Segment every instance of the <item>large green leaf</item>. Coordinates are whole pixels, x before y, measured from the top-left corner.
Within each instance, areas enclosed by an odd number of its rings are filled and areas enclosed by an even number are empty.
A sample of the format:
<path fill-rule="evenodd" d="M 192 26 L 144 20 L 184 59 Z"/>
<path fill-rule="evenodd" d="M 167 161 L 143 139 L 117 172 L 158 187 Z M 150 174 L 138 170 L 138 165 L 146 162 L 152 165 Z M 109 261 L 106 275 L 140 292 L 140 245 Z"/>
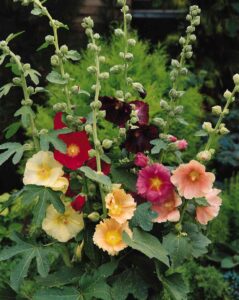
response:
<path fill-rule="evenodd" d="M 172 265 L 173 269 L 179 266 L 187 259 L 191 257 L 192 253 L 192 249 L 189 238 L 186 236 L 181 235 L 177 235 L 173 233 L 169 233 L 168 235 L 163 238 L 163 245 L 168 251 L 169 252 Z"/>
<path fill-rule="evenodd" d="M 64 85 L 67 83 L 67 80 L 62 77 L 61 74 L 55 71 L 53 71 L 47 75 L 46 79 L 51 83 L 57 84 Z"/>
<path fill-rule="evenodd" d="M 35 115 L 31 107 L 29 106 L 22 106 L 21 108 L 16 111 L 14 115 L 15 117 L 19 116 L 21 117 L 21 121 L 24 127 L 27 128 L 30 126 L 30 117 L 35 118 Z"/>
<path fill-rule="evenodd" d="M 13 83 L 9 83 L 7 84 L 6 84 L 0 88 L 0 98 L 1 98 L 9 93 L 10 89 L 15 85 Z"/>
<path fill-rule="evenodd" d="M 72 132 L 72 130 L 68 128 L 63 128 L 65 129 L 53 130 L 49 130 L 47 133 L 40 135 L 40 146 L 43 151 L 48 151 L 50 147 L 50 144 L 52 144 L 55 149 L 63 153 L 66 153 L 67 147 L 65 143 L 60 139 L 57 137 L 61 134 L 66 134 Z"/>
<path fill-rule="evenodd" d="M 137 208 L 131 221 L 131 225 L 134 227 L 140 226 L 144 231 L 151 231 L 153 227 L 153 223 L 152 220 L 156 218 L 158 215 L 157 213 L 151 210 L 152 203 L 148 202 L 147 202 L 137 206 Z"/>
<path fill-rule="evenodd" d="M 86 166 L 84 166 L 80 168 L 80 172 L 81 170 L 85 175 L 85 176 L 93 181 L 97 182 L 104 185 L 111 186 L 111 181 L 109 177 L 105 175 L 101 174 L 98 174 L 97 172 Z"/>
<path fill-rule="evenodd" d="M 5 150 L 4 152 L 0 154 L 0 166 L 4 163 L 12 156 L 13 156 L 12 159 L 13 164 L 17 164 L 21 159 L 24 153 L 24 146 L 19 143 L 6 143 L 1 145 L 0 146 L 0 150 Z"/>
<path fill-rule="evenodd" d="M 158 239 L 152 235 L 141 230 L 136 228 L 133 229 L 133 233 L 132 240 L 126 232 L 123 233 L 123 239 L 126 244 L 132 248 L 141 252 L 150 258 L 155 258 L 164 263 L 165 265 L 169 266 L 169 262 L 168 253 L 166 249 L 162 245 Z"/>
<path fill-rule="evenodd" d="M 75 288 L 68 287 L 64 287 L 63 289 L 56 288 L 41 290 L 36 293 L 33 297 L 33 300 L 82 300 L 84 299 L 80 294 Z"/>

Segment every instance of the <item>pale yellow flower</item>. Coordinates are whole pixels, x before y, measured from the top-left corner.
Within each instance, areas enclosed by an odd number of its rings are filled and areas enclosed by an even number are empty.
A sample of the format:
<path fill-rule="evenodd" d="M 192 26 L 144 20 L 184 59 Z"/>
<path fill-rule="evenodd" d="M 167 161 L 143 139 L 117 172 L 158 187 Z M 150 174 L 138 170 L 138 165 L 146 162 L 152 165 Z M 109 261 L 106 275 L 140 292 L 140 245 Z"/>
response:
<path fill-rule="evenodd" d="M 94 243 L 100 248 L 104 251 L 107 251 L 109 255 L 113 256 L 118 254 L 119 252 L 127 247 L 127 244 L 123 242 L 122 235 L 124 231 L 130 236 L 132 236 L 132 232 L 129 227 L 127 222 L 123 223 L 125 224 L 120 224 L 113 219 L 104 219 L 106 220 L 100 222 L 96 227 L 96 229 L 93 238 Z"/>
<path fill-rule="evenodd" d="M 24 185 L 28 185 L 31 184 L 49 187 L 55 190 L 64 192 L 67 190 L 69 183 L 67 179 L 63 177 L 64 173 L 62 165 L 54 159 L 53 153 L 49 151 L 40 151 L 27 161 L 23 181 Z"/>
<path fill-rule="evenodd" d="M 108 194 L 105 199 L 107 210 L 108 208 L 108 214 L 111 218 L 115 219 L 118 223 L 122 224 L 131 219 L 133 216 L 136 209 L 136 203 L 131 195 L 126 193 L 126 192 L 117 185 L 114 185 L 111 193 Z"/>
<path fill-rule="evenodd" d="M 42 229 L 50 236 L 54 238 L 60 242 L 66 242 L 75 237 L 79 232 L 83 230 L 84 226 L 83 216 L 82 212 L 81 214 L 77 212 L 72 208 L 70 204 L 65 207 L 65 213 L 63 214 L 60 213 L 51 205 L 47 208 L 45 220 L 44 218 L 42 225 Z"/>

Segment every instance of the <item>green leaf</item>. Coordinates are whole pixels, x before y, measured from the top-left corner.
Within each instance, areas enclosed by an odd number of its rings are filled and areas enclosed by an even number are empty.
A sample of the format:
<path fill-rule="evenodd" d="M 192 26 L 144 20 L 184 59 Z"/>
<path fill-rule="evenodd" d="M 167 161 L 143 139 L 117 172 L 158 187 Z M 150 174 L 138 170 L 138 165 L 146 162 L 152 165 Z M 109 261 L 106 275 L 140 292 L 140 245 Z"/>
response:
<path fill-rule="evenodd" d="M 31 69 L 27 71 L 23 74 L 26 76 L 30 76 L 31 79 L 34 84 L 37 85 L 39 84 L 39 78 L 41 75 L 39 72 L 33 69 Z"/>
<path fill-rule="evenodd" d="M 199 198 L 195 199 L 196 204 L 200 206 L 206 207 L 210 206 L 206 199 L 204 198 Z"/>
<path fill-rule="evenodd" d="M 147 284 L 142 278 L 137 270 L 128 269 L 116 277 L 115 281 L 113 282 L 112 291 L 112 298 L 115 299 L 120 300 L 124 300 L 128 299 L 129 294 L 133 295 L 135 299 L 141 300 L 145 300 L 148 299 L 148 286 Z"/>
<path fill-rule="evenodd" d="M 163 241 L 163 246 L 166 248 L 170 255 L 171 263 L 173 268 L 177 268 L 179 266 L 187 259 L 191 257 L 192 251 L 192 250 L 189 238 L 186 236 L 181 235 L 177 235 L 173 233 L 169 233 L 168 235 L 164 236 Z"/>
<path fill-rule="evenodd" d="M 187 294 L 189 293 L 189 289 L 184 280 L 182 274 L 178 273 L 174 273 L 167 276 L 163 276 L 160 272 L 160 269 L 157 263 L 156 265 L 156 271 L 158 278 L 162 283 L 164 288 L 167 290 L 173 300 L 183 300 L 187 299 Z"/>
<path fill-rule="evenodd" d="M 30 106 L 22 106 L 21 108 L 16 111 L 14 115 L 15 117 L 20 116 L 21 116 L 21 121 L 24 127 L 27 128 L 29 127 L 30 123 L 30 117 L 35 118 L 35 115 L 33 111 Z"/>
<path fill-rule="evenodd" d="M 141 227 L 144 231 L 151 231 L 153 227 L 153 223 L 152 220 L 156 218 L 158 215 L 157 213 L 151 210 L 152 204 L 153 203 L 147 202 L 139 205 L 138 205 L 133 217 L 130 223 L 133 227 L 137 227 L 137 226 Z"/>
<path fill-rule="evenodd" d="M 79 61 L 81 58 L 81 56 L 78 51 L 74 50 L 70 50 L 70 52 L 69 50 L 65 56 L 67 59 L 70 59 L 74 61 Z"/>
<path fill-rule="evenodd" d="M 21 123 L 20 122 L 17 122 L 13 123 L 6 128 L 4 130 L 5 134 L 5 138 L 8 139 L 15 135 L 20 128 L 21 127 Z"/>
<path fill-rule="evenodd" d="M 7 62 L 6 67 L 11 68 L 12 73 L 17 76 L 20 76 L 21 74 L 21 70 L 20 70 L 18 65 L 15 63 L 8 63 Z"/>
<path fill-rule="evenodd" d="M 7 56 L 6 54 L 2 54 L 0 57 L 0 65 L 2 65 L 4 63 L 5 59 Z"/>
<path fill-rule="evenodd" d="M 41 46 L 38 47 L 36 51 L 38 52 L 49 47 L 50 44 L 48 42 L 44 42 Z"/>
<path fill-rule="evenodd" d="M 79 169 L 79 170 L 84 173 L 85 176 L 93 181 L 97 182 L 104 185 L 111 186 L 111 181 L 109 177 L 105 175 L 101 174 L 99 174 L 90 168 L 86 166 L 84 166 Z"/>
<path fill-rule="evenodd" d="M 187 234 L 190 240 L 190 242 L 192 249 L 192 255 L 196 258 L 197 258 L 207 253 L 208 251 L 207 247 L 211 242 L 207 237 L 200 232 L 198 227 L 196 224 L 190 223 L 186 223 L 183 228 L 184 230 Z"/>
<path fill-rule="evenodd" d="M 22 32 L 14 33 L 16 34 L 12 33 L 6 38 L 6 42 L 9 43 L 10 41 L 23 34 L 25 31 L 20 31 Z"/>
<path fill-rule="evenodd" d="M 196 136 L 201 137 L 208 136 L 208 133 L 207 132 L 203 130 L 200 130 L 196 132 L 195 135 Z"/>
<path fill-rule="evenodd" d="M 57 84 L 64 85 L 67 83 L 67 80 L 62 77 L 61 74 L 55 71 L 53 71 L 47 75 L 46 79 L 51 83 Z"/>
<path fill-rule="evenodd" d="M 36 255 L 37 269 L 39 274 L 43 277 L 47 277 L 50 268 L 49 263 L 48 257 L 47 253 L 48 251 L 49 250 L 38 247 L 36 250 Z"/>
<path fill-rule="evenodd" d="M 136 175 L 131 173 L 125 169 L 123 168 L 116 168 L 113 166 L 111 166 L 111 174 L 114 182 L 116 182 L 122 184 L 129 190 L 133 192 L 136 192 L 136 185 L 137 177 Z"/>
<path fill-rule="evenodd" d="M 10 90 L 14 85 L 13 83 L 9 83 L 7 84 L 6 84 L 0 88 L 0 98 L 2 98 L 2 97 L 7 95 L 8 94 Z"/>
<path fill-rule="evenodd" d="M 67 147 L 65 143 L 60 139 L 58 137 L 59 134 L 66 134 L 72 132 L 72 130 L 68 128 L 63 128 L 65 129 L 55 130 L 49 130 L 49 132 L 45 134 L 40 135 L 40 146 L 43 151 L 48 151 L 51 143 L 55 149 L 63 153 L 66 153 L 67 149 Z"/>
<path fill-rule="evenodd" d="M 31 14 L 37 16 L 42 15 L 42 10 L 38 8 L 34 8 L 33 10 L 32 8 Z"/>
<path fill-rule="evenodd" d="M 29 252 L 29 250 L 32 250 L 32 245 L 25 243 L 21 243 L 21 244 L 8 248 L 3 249 L 0 253 L 0 261 L 8 260 L 10 258 L 18 254 L 24 254 L 24 252 Z"/>
<path fill-rule="evenodd" d="M 237 255 L 230 257 L 225 257 L 221 262 L 221 267 L 225 269 L 229 269 L 234 268 L 239 265 L 239 256 Z"/>
<path fill-rule="evenodd" d="M 24 146 L 18 143 L 6 143 L 1 145 L 0 146 L 0 150 L 5 149 L 7 149 L 2 153 L 0 155 L 0 166 L 4 163 L 12 156 L 13 156 L 12 160 L 13 164 L 17 164 L 21 159 L 24 153 Z"/>
<path fill-rule="evenodd" d="M 181 124 L 187 126 L 190 124 L 182 118 L 180 117 L 176 118 L 176 120 Z"/>
<path fill-rule="evenodd" d="M 167 148 L 167 144 L 163 141 L 160 139 L 157 139 L 153 140 L 149 143 L 153 145 L 154 145 L 154 146 L 151 151 L 152 154 L 156 154 L 160 153 L 161 150 L 166 150 Z"/>
<path fill-rule="evenodd" d="M 166 265 L 169 266 L 168 252 L 167 251 L 162 245 L 158 239 L 152 235 L 134 227 L 133 231 L 133 235 L 132 240 L 125 231 L 123 234 L 123 239 L 126 244 L 132 248 L 139 251 L 144 254 L 150 258 L 155 258 L 162 262 Z"/>
<path fill-rule="evenodd" d="M 62 288 L 64 289 L 59 289 L 55 288 L 42 290 L 38 291 L 33 297 L 33 300 L 74 300 L 78 300 L 82 299 L 83 300 L 83 298 L 80 298 L 80 294 L 75 288 L 67 287 Z"/>
<path fill-rule="evenodd" d="M 11 271 L 10 282 L 11 287 L 16 291 L 18 291 L 21 284 L 24 278 L 27 276 L 30 265 L 35 255 L 35 250 L 33 247 L 32 249 L 27 251 L 22 258 L 19 264 Z"/>

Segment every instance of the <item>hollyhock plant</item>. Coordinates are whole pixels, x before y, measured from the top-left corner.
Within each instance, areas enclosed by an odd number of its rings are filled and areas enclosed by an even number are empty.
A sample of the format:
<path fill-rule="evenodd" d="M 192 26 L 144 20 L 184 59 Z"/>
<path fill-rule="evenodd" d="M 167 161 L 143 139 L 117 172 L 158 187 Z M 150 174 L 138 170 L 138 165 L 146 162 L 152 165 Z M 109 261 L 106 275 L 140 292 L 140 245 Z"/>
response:
<path fill-rule="evenodd" d="M 177 187 L 179 194 L 187 199 L 190 199 L 204 197 L 208 193 L 209 193 L 212 188 L 213 184 L 215 180 L 215 175 L 210 172 L 206 172 L 206 167 L 194 159 L 187 164 L 180 165 L 177 169 L 173 171 L 173 174 L 171 178 L 172 183 Z"/>
<path fill-rule="evenodd" d="M 143 152 L 150 150 L 152 146 L 150 143 L 150 141 L 157 138 L 158 136 L 158 129 L 156 126 L 150 125 L 142 125 L 135 129 L 131 129 L 127 131 L 126 141 L 125 142 L 123 146 L 125 147 L 127 151 L 134 153 Z"/>
<path fill-rule="evenodd" d="M 117 185 L 116 184 L 113 188 L 111 193 L 107 194 L 105 199 L 106 205 L 107 210 L 108 208 L 108 214 L 111 218 L 115 219 L 118 223 L 122 224 L 131 219 L 133 216 L 136 209 L 136 203 L 131 195 L 126 193 L 126 192 Z"/>
<path fill-rule="evenodd" d="M 180 214 L 179 207 L 182 203 L 182 201 L 178 194 L 174 191 L 172 191 L 169 195 L 167 199 L 162 203 L 153 203 L 152 208 L 152 210 L 158 213 L 158 216 L 155 220 L 154 218 L 154 222 L 160 223 L 168 221 L 173 222 L 178 222 L 180 219 Z"/>
<path fill-rule="evenodd" d="M 149 105 L 146 103 L 142 101 L 138 100 L 135 100 L 130 102 L 131 105 L 132 103 L 135 107 L 135 110 L 137 114 L 138 120 L 139 125 L 147 125 L 149 121 Z"/>
<path fill-rule="evenodd" d="M 110 173 L 111 165 L 107 163 L 102 160 L 101 161 L 101 166 L 102 172 L 106 175 L 108 175 Z M 90 159 L 86 162 L 86 164 L 87 166 L 96 171 L 97 171 L 96 157 L 95 159 L 95 157 Z"/>
<path fill-rule="evenodd" d="M 173 186 L 170 180 L 170 172 L 164 165 L 157 163 L 153 163 L 155 164 L 150 165 L 139 171 L 137 182 L 136 186 L 137 186 L 137 193 L 146 199 L 151 202 L 158 202 L 162 203 L 162 202 L 166 201 L 169 195 L 173 191 Z"/>
<path fill-rule="evenodd" d="M 93 238 L 94 243 L 100 248 L 104 251 L 108 252 L 111 256 L 119 255 L 118 254 L 119 252 L 123 250 L 127 247 L 127 245 L 123 240 L 122 236 L 124 231 L 125 232 L 130 236 L 132 236 L 132 233 L 129 227 L 127 222 L 123 224 L 118 223 L 115 219 L 104 219 L 106 220 L 102 221 L 97 225 L 96 224 L 96 229 Z"/>
<path fill-rule="evenodd" d="M 137 166 L 142 168 L 147 166 L 149 162 L 149 158 L 145 155 L 142 153 L 137 153 L 134 160 L 134 164 Z"/>
<path fill-rule="evenodd" d="M 210 192 L 205 195 L 206 201 L 208 202 L 208 206 L 197 206 L 196 209 L 196 219 L 200 224 L 207 225 L 209 221 L 213 220 L 218 215 L 222 201 L 220 197 L 218 196 L 221 192 L 221 190 L 217 189 L 212 189 Z"/>
<path fill-rule="evenodd" d="M 76 170 L 82 166 L 89 158 L 88 152 L 91 148 L 91 146 L 89 142 L 88 137 L 85 131 L 80 131 L 82 132 L 76 132 L 64 134 L 60 134 L 59 137 L 66 145 L 67 149 L 66 153 L 63 153 L 57 150 L 54 151 L 54 156 L 56 160 L 66 167 L 72 170 Z"/>

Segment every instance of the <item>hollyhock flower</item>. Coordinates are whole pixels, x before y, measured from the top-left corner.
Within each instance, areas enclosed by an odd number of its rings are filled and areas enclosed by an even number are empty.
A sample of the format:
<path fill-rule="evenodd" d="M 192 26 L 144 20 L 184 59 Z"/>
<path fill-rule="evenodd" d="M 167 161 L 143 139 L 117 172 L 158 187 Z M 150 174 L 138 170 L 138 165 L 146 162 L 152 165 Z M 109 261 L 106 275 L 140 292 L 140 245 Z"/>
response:
<path fill-rule="evenodd" d="M 89 158 L 88 152 L 91 148 L 87 135 L 85 131 L 80 131 L 82 132 L 76 132 L 64 134 L 60 134 L 59 137 L 67 146 L 67 152 L 64 154 L 57 150 L 54 151 L 54 155 L 55 159 L 61 163 L 66 167 L 70 169 L 75 170 L 81 167 Z"/>
<path fill-rule="evenodd" d="M 126 192 L 117 185 L 116 184 L 113 188 L 111 193 L 107 194 L 105 199 L 106 205 L 107 210 L 108 208 L 108 214 L 111 218 L 115 219 L 118 223 L 122 224 L 131 219 L 133 216 L 136 209 L 136 203 L 131 195 L 126 193 Z"/>
<path fill-rule="evenodd" d="M 150 144 L 151 140 L 158 138 L 158 128 L 152 125 L 143 125 L 135 129 L 131 129 L 127 131 L 126 140 L 123 146 L 127 149 L 127 151 L 134 153 L 143 152 L 144 152 L 151 149 L 152 145 Z"/>
<path fill-rule="evenodd" d="M 112 97 L 105 96 L 99 98 L 102 104 L 101 110 L 105 110 L 106 112 L 106 120 L 117 125 L 121 127 L 124 127 L 126 123 L 130 118 L 131 113 L 132 109 L 129 103 L 124 102 Z"/>
<path fill-rule="evenodd" d="M 213 184 L 215 180 L 215 174 L 205 171 L 205 166 L 197 161 L 193 160 L 188 163 L 180 165 L 173 173 L 171 178 L 171 182 L 176 186 L 179 192 L 179 195 L 184 197 L 187 199 L 197 198 L 204 197 L 208 193 L 209 193 L 212 188 Z"/>
<path fill-rule="evenodd" d="M 137 192 L 146 199 L 151 202 L 164 202 L 169 196 L 169 195 L 172 191 L 173 187 L 171 182 L 170 181 L 170 173 L 168 169 L 164 166 L 163 165 L 158 163 L 155 163 L 151 165 L 146 167 L 140 171 L 138 177 L 136 187 L 137 185 Z"/>
<path fill-rule="evenodd" d="M 69 184 L 67 178 L 63 177 L 64 174 L 62 165 L 54 159 L 53 153 L 48 151 L 40 151 L 31 157 L 33 158 L 28 159 L 27 163 L 25 168 L 23 182 L 25 186 L 30 184 L 48 187 L 58 191 L 66 192 Z"/>
<path fill-rule="evenodd" d="M 130 236 L 132 236 L 132 233 L 129 227 L 127 222 L 123 224 L 119 224 L 116 220 L 112 219 L 106 219 L 102 221 L 96 226 L 95 234 L 94 232 L 93 238 L 93 242 L 100 248 L 104 251 L 107 251 L 109 255 L 114 256 L 127 247 L 127 244 L 123 242 L 122 236 L 124 231 Z"/>
<path fill-rule="evenodd" d="M 212 189 L 210 192 L 205 195 L 205 197 L 208 203 L 208 206 L 198 206 L 196 209 L 196 219 L 200 224 L 207 225 L 207 223 L 216 217 L 219 213 L 220 207 L 222 203 L 222 201 L 220 197 L 217 195 L 222 191 L 218 189 Z"/>
<path fill-rule="evenodd" d="M 139 125 L 147 125 L 149 121 L 149 106 L 148 104 L 144 102 L 139 100 L 134 100 L 136 101 L 131 101 L 130 104 L 134 104 L 135 106 L 135 108 L 139 121 L 138 120 Z"/>
<path fill-rule="evenodd" d="M 144 89 L 141 90 L 143 91 L 138 91 L 139 94 L 142 99 L 145 99 L 147 95 L 147 91 Z"/>
<path fill-rule="evenodd" d="M 139 167 L 143 167 L 142 168 L 147 166 L 149 162 L 149 158 L 145 155 L 142 153 L 137 153 L 134 160 L 134 164 Z"/>
<path fill-rule="evenodd" d="M 178 222 L 180 219 L 180 213 L 178 207 L 182 204 L 182 200 L 181 199 L 175 191 L 172 191 L 167 199 L 162 203 L 153 203 L 152 208 L 152 210 L 158 213 L 158 217 L 153 221 L 159 223 L 160 223 L 168 221 L 173 222 Z"/>
<path fill-rule="evenodd" d="M 66 242 L 75 237 L 79 232 L 83 230 L 84 226 L 83 215 L 82 213 L 80 214 L 74 210 L 71 206 L 72 205 L 67 205 L 65 208 L 65 212 L 62 214 L 57 211 L 52 204 L 47 208 L 45 220 L 44 218 L 42 225 L 42 228 L 47 234 L 60 242 Z"/>
<path fill-rule="evenodd" d="M 63 114 L 62 112 L 58 112 L 58 114 L 57 112 L 54 118 L 54 129 L 56 130 L 66 128 L 67 126 L 62 120 Z M 80 119 L 82 123 L 86 123 L 86 118 L 82 117 L 78 118 Z"/>
<path fill-rule="evenodd" d="M 182 151 L 186 150 L 188 146 L 188 142 L 184 139 L 183 140 L 179 140 L 175 142 L 175 144 L 178 150 Z"/>
<path fill-rule="evenodd" d="M 170 135 L 168 136 L 168 140 L 169 142 L 173 142 L 173 143 L 177 141 L 178 140 L 177 137 L 173 136 L 174 135 Z"/>
<path fill-rule="evenodd" d="M 102 172 L 106 175 L 108 175 L 109 174 L 111 169 L 111 165 L 107 163 L 102 160 L 101 161 L 101 166 Z M 96 171 L 97 171 L 96 157 L 95 159 L 95 157 L 91 159 L 86 162 L 86 165 L 92 169 Z"/>
<path fill-rule="evenodd" d="M 81 194 L 77 195 L 73 201 L 71 203 L 72 208 L 76 211 L 82 211 L 83 208 L 86 202 L 86 197 L 83 195 L 79 195 Z"/>

